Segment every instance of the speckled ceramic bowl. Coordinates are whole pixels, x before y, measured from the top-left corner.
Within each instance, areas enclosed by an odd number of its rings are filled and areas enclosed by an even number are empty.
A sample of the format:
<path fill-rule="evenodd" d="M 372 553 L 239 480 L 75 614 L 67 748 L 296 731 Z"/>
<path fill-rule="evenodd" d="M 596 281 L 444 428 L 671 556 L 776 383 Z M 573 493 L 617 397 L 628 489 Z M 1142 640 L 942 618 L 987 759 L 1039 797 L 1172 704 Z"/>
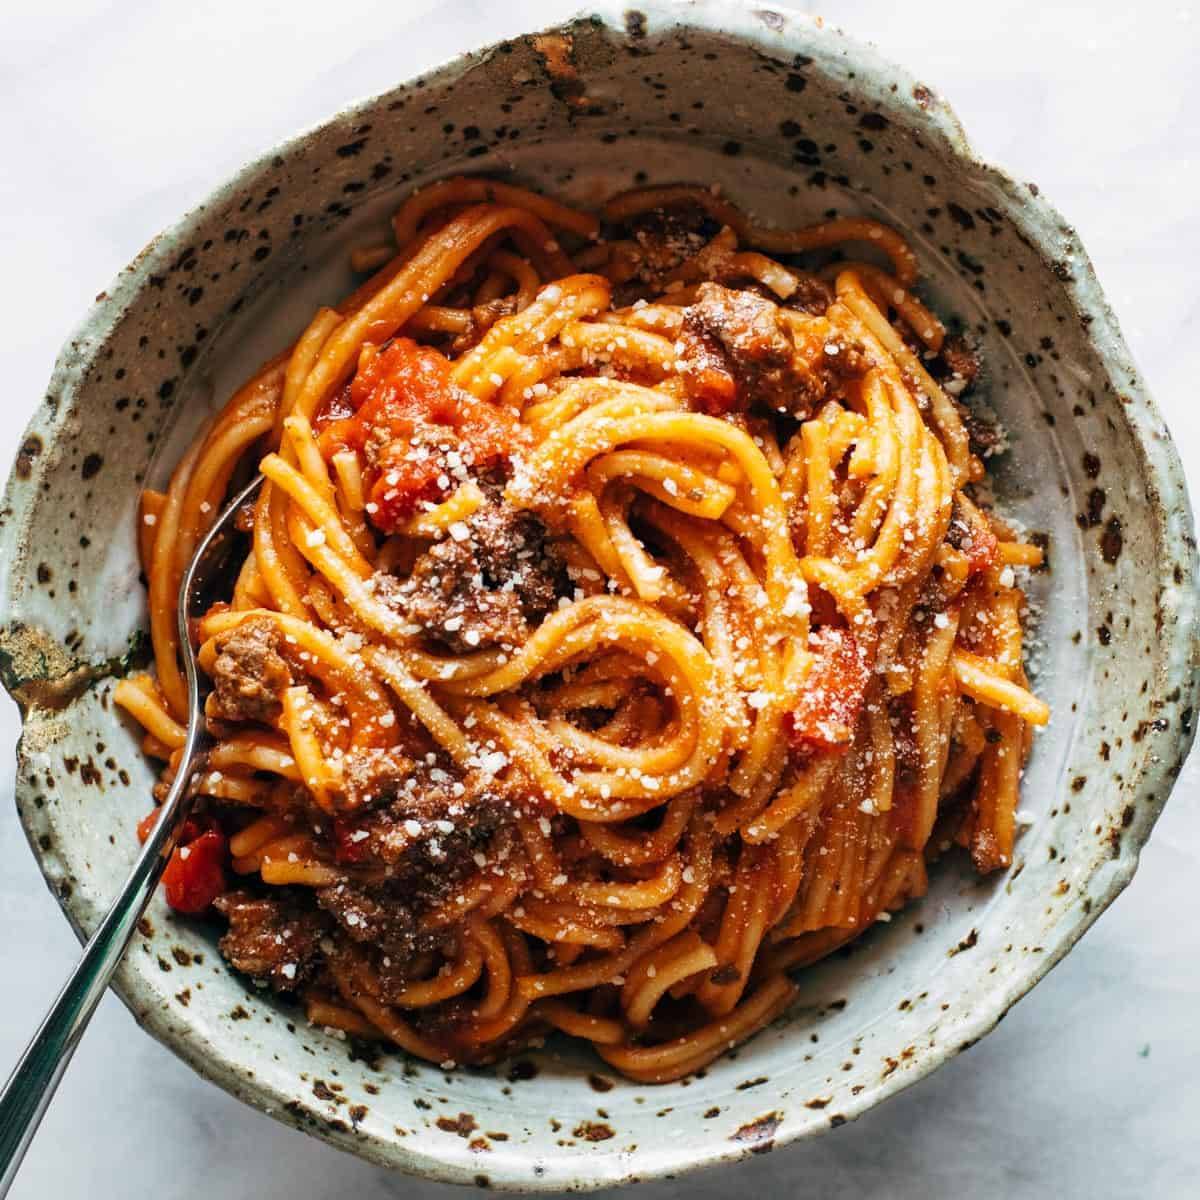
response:
<path fill-rule="evenodd" d="M 514 1189 L 587 1189 L 736 1158 L 846 1123 L 973 1043 L 1060 958 L 1127 882 L 1191 740 L 1195 696 L 1194 539 L 1180 466 L 1073 231 L 1036 191 L 975 158 L 953 114 L 931 90 L 816 20 L 722 3 L 654 7 L 644 14 L 610 6 L 559 31 L 572 40 L 569 67 L 550 71 L 535 38 L 491 47 L 353 108 L 251 164 L 149 246 L 116 280 L 65 347 L 9 480 L 0 533 L 0 669 L 25 711 L 17 801 L 35 855 L 70 921 L 82 933 L 92 927 L 130 863 L 152 776 L 110 698 L 114 679 L 143 654 L 144 599 L 134 555 L 134 506 L 140 484 L 159 478 L 201 420 L 257 362 L 293 337 L 314 307 L 349 288 L 346 247 L 376 232 L 407 189 L 449 171 L 505 172 L 586 203 L 636 179 L 712 181 L 765 219 L 792 226 L 829 212 L 877 214 L 911 234 L 928 274 L 927 294 L 942 312 L 961 316 L 987 356 L 986 397 L 1010 430 L 1011 452 L 996 461 L 996 491 L 1006 511 L 1048 539 L 1050 571 L 1035 576 L 1037 686 L 1056 714 L 1036 742 L 1023 793 L 1032 820 L 1008 875 L 981 883 L 953 863 L 937 869 L 929 897 L 834 960 L 802 975 L 800 1003 L 779 1023 L 696 1079 L 655 1089 L 612 1079 L 587 1055 L 556 1045 L 496 1069 L 452 1074 L 390 1054 L 366 1060 L 228 972 L 209 928 L 171 917 L 157 900 L 116 981 L 142 1025 L 204 1075 L 255 1106 L 371 1160 L 436 1178 Z"/>

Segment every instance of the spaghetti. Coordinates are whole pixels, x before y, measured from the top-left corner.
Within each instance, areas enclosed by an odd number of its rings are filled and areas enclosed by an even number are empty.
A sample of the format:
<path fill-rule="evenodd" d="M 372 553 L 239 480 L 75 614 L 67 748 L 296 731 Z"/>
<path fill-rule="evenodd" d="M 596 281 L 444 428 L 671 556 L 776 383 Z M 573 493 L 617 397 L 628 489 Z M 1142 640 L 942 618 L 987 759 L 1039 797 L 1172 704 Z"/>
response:
<path fill-rule="evenodd" d="M 697 1070 L 774 1019 L 795 994 L 790 971 L 814 962 L 925 891 L 927 861 L 957 842 L 984 873 L 1011 863 L 1019 782 L 1031 729 L 1049 716 L 1022 670 L 1022 598 L 1013 569 L 1038 565 L 1041 554 L 971 498 L 985 475 L 959 397 L 976 364 L 912 292 L 917 260 L 899 234 L 868 219 L 842 219 L 792 232 L 761 228 L 706 189 L 683 186 L 627 191 L 594 216 L 514 186 L 458 177 L 412 195 L 393 220 L 397 247 L 355 253 L 370 276 L 341 307 L 321 309 L 299 339 L 242 387 L 177 465 L 165 492 L 144 492 L 140 528 L 156 673 L 121 681 L 114 697 L 145 730 L 144 749 L 176 770 L 187 712 L 172 612 L 184 564 L 233 485 L 256 467 L 267 481 L 240 522 L 246 543 L 227 597 L 196 624 L 213 746 L 198 785 L 202 800 L 165 874 L 168 901 L 185 912 L 216 908 L 230 923 L 220 945 L 234 967 L 304 1001 L 312 1022 L 382 1039 L 442 1065 L 490 1060 L 554 1029 L 591 1042 L 600 1057 L 635 1081 L 664 1082 Z M 851 246 L 890 266 L 846 257 Z"/>

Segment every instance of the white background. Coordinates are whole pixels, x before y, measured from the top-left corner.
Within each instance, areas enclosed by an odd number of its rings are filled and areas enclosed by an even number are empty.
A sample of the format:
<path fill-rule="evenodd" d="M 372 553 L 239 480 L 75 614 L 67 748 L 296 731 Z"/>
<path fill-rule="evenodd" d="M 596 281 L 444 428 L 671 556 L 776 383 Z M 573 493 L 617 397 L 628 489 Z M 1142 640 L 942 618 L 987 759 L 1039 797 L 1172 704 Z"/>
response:
<path fill-rule="evenodd" d="M 149 0 L 48 0 L 5 6 L 0 48 L 0 362 L 0 465 L 11 460 L 25 421 L 40 398 L 58 346 L 94 297 L 149 238 L 252 155 L 356 98 L 385 89 L 466 46 L 535 28 L 574 7 L 559 0 L 435 0 L 154 3 Z M 816 1141 L 721 1171 L 633 1190 L 637 1200 L 755 1194 L 766 1197 L 1190 1197 L 1200 1194 L 1200 917 L 1194 905 L 1200 842 L 1195 816 L 1200 757 L 1186 770 L 1129 890 L 1060 967 L 979 1046 L 864 1119 Z M 1176 3 L 1085 3 L 829 0 L 824 17 L 875 44 L 950 99 L 982 153 L 1039 185 L 1077 226 L 1188 466 L 1194 492 L 1200 489 L 1200 308 L 1195 281 L 1200 263 L 1200 14 Z M 205 1083 L 139 1031 L 116 999 L 105 999 L 11 1194 L 24 1200 L 125 1197 L 316 1198 L 449 1197 L 457 1193 L 368 1167 L 255 1114 Z M 8 800 L 0 808 L 0 912 L 5 968 L 0 998 L 0 1075 L 15 1058 L 77 952 L 72 937 L 37 872 Z M 0 795 L 11 795 L 16 710 L 0 700 Z"/>

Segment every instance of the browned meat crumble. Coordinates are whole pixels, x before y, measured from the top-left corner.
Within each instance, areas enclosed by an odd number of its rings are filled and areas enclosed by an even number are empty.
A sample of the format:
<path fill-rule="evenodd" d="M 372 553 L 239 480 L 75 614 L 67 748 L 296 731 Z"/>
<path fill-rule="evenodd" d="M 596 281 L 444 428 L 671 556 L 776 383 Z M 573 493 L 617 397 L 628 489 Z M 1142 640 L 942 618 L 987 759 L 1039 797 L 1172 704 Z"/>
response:
<path fill-rule="evenodd" d="M 278 991 L 293 990 L 314 976 L 322 961 L 321 942 L 331 927 L 328 917 L 313 907 L 307 897 L 298 896 L 286 889 L 274 889 L 269 896 L 258 896 L 242 890 L 225 892 L 213 904 L 229 921 L 229 929 L 219 942 L 219 950 L 235 968 Z"/>
<path fill-rule="evenodd" d="M 276 719 L 281 711 L 280 692 L 292 683 L 291 671 L 280 653 L 282 638 L 274 621 L 267 618 L 257 617 L 244 621 L 216 639 L 217 656 L 212 670 L 213 690 L 212 708 L 215 716 L 231 721 L 251 721 L 266 722 Z"/>
<path fill-rule="evenodd" d="M 401 584 L 389 576 L 376 576 L 376 591 L 437 643 L 458 654 L 498 646 L 516 647 L 526 641 L 531 625 L 543 618 L 556 602 L 565 581 L 565 565 L 540 518 L 531 511 L 516 508 L 493 496 L 464 522 L 451 528 L 450 535 L 430 548 L 416 560 L 409 578 Z"/>

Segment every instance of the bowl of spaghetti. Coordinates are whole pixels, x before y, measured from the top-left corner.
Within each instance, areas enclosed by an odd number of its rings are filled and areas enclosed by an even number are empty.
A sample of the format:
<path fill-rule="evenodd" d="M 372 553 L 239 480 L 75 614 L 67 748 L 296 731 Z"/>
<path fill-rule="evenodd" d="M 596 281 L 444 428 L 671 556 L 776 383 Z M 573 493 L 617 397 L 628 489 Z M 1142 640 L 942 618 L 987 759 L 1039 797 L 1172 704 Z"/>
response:
<path fill-rule="evenodd" d="M 192 631 L 210 688 L 198 802 L 116 986 L 146 1028 L 201 1072 L 254 1105 L 369 1159 L 435 1178 L 515 1189 L 595 1188 L 728 1160 L 845 1123 L 975 1041 L 1059 959 L 1125 884 L 1190 742 L 1194 686 L 1191 522 L 1179 464 L 1073 233 L 1035 192 L 974 158 L 945 103 L 864 48 L 802 17 L 701 5 L 596 16 L 480 52 L 354 108 L 247 167 L 127 267 L 65 350 L 9 481 L 3 552 L 3 671 L 24 712 L 17 804 L 46 877 L 77 930 L 90 929 L 123 875 L 177 765 L 187 711 L 173 613 L 185 562 L 229 495 L 258 474 L 223 589 Z"/>

